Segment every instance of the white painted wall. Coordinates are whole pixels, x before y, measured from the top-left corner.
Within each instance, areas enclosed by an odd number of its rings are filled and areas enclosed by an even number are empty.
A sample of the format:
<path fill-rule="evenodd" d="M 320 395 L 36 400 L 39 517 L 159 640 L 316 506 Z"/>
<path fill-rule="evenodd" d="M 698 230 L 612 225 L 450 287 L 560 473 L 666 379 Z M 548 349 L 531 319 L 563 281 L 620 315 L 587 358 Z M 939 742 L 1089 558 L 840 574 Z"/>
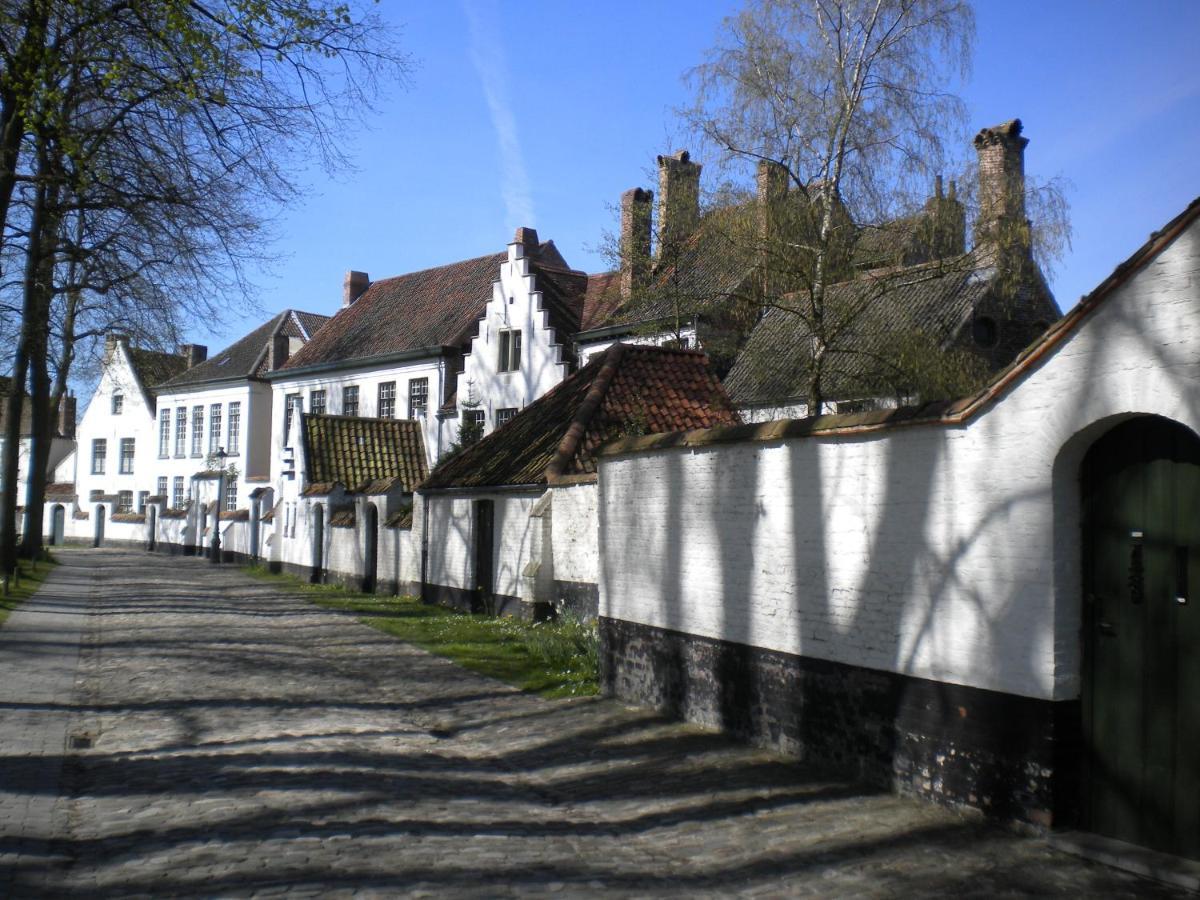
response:
<path fill-rule="evenodd" d="M 552 499 L 552 532 L 553 578 L 560 581 L 596 584 L 599 580 L 598 510 L 599 491 L 595 483 L 561 486 L 549 489 Z"/>
<path fill-rule="evenodd" d="M 1079 695 L 1080 571 L 1078 473 L 1083 454 L 1099 434 L 1133 414 L 1158 414 L 1200 431 L 1200 227 L 1195 225 L 1091 313 L 1051 356 L 1023 377 L 1000 401 L 962 427 L 917 426 L 867 435 L 734 444 L 631 454 L 602 460 L 600 476 L 601 615 L 787 652 L 1039 698 L 1067 699 Z"/>
<path fill-rule="evenodd" d="M 229 427 L 229 406 L 235 402 L 240 404 L 239 453 L 229 456 L 226 466 L 236 468 L 238 492 L 237 509 L 246 509 L 249 505 L 249 494 L 256 485 L 246 483 L 247 476 L 268 474 L 264 468 L 251 469 L 252 460 L 261 467 L 266 457 L 266 448 L 262 447 L 263 429 L 252 425 L 255 416 L 263 413 L 264 386 L 242 381 L 183 390 L 163 390 L 158 395 L 159 416 L 165 409 L 170 415 L 170 436 L 166 456 L 159 456 L 159 425 L 155 425 L 153 442 L 147 462 L 153 473 L 150 490 L 155 493 L 158 476 L 168 477 L 168 498 L 174 477 L 182 476 L 189 491 L 192 475 L 208 469 L 208 459 L 212 445 L 210 438 L 211 413 L 214 405 L 219 405 L 221 410 L 221 433 L 216 447 L 231 447 Z M 177 456 L 175 442 L 176 410 L 184 408 L 187 419 L 187 435 L 183 454 Z M 198 406 L 204 410 L 200 452 L 193 455 L 193 409 Z M 269 405 L 266 412 L 269 422 Z"/>
<path fill-rule="evenodd" d="M 81 500 L 86 502 L 92 490 L 100 490 L 107 494 L 125 490 L 133 491 L 135 501 L 139 491 L 154 491 L 155 480 L 154 462 L 156 455 L 154 408 L 147 399 L 131 364 L 126 343 L 118 340 L 103 368 L 95 391 L 77 427 L 77 452 L 62 462 L 55 471 L 54 481 L 74 482 Z M 120 442 L 121 438 L 133 438 L 135 442 L 135 458 L 133 474 L 119 474 Z M 92 446 L 95 439 L 106 439 L 107 456 L 105 474 L 92 475 Z M 124 397 L 121 415 L 112 414 L 112 400 L 114 393 Z"/>
<path fill-rule="evenodd" d="M 641 334 L 627 334 L 615 338 L 581 343 L 577 349 L 580 367 L 586 364 L 597 355 L 618 342 L 643 346 L 661 346 L 676 340 L 676 333 L 672 331 Z M 689 348 L 695 349 L 699 347 L 694 326 L 681 329 L 679 335 L 686 341 Z"/>
<path fill-rule="evenodd" d="M 297 440 L 297 435 L 284 436 L 286 397 L 295 394 L 301 395 L 304 412 L 311 412 L 311 395 L 314 390 L 326 390 L 326 414 L 344 415 L 342 405 L 343 387 L 356 385 L 359 389 L 359 416 L 371 418 L 378 417 L 378 395 L 380 383 L 394 382 L 396 386 L 395 418 L 409 418 L 409 382 L 423 377 L 428 380 L 428 405 L 422 421 L 424 438 L 430 465 L 434 464 L 439 447 L 448 446 L 444 435 L 439 439 L 440 424 L 435 414 L 441 402 L 446 375 L 444 358 L 430 357 L 407 362 L 370 365 L 349 365 L 343 369 L 290 376 L 285 374 L 272 380 L 271 440 L 271 483 L 277 482 L 281 471 L 281 455 L 284 447 Z"/>
<path fill-rule="evenodd" d="M 541 519 L 530 516 L 542 492 L 537 490 L 529 492 L 482 492 L 470 495 L 440 494 L 423 495 L 423 501 L 428 507 L 430 538 L 427 583 L 466 590 L 473 590 L 475 582 L 474 544 L 475 526 L 472 504 L 474 500 L 491 499 L 494 504 L 494 536 L 493 551 L 494 593 L 534 601 L 534 580 L 521 576 L 526 564 L 535 557 L 535 536 L 541 527 Z"/>

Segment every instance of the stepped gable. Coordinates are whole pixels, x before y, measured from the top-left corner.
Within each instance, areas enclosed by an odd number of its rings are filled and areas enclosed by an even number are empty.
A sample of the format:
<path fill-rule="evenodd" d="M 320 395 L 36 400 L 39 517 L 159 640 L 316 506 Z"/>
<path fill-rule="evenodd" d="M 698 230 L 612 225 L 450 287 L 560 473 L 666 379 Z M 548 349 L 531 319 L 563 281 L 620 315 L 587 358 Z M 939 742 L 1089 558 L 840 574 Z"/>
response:
<path fill-rule="evenodd" d="M 274 335 L 281 334 L 309 342 L 331 317 L 295 310 L 285 310 L 211 358 L 175 376 L 162 386 L 168 388 L 184 387 L 195 384 L 263 376 L 269 368 L 270 344 Z"/>
<path fill-rule="evenodd" d="M 410 493 L 429 473 L 421 423 L 415 420 L 362 418 L 329 415 L 303 414 L 302 419 L 308 487 L 305 493 L 328 493 L 334 484 L 340 484 L 351 492 L 370 494 L 387 493 L 395 489 Z"/>
<path fill-rule="evenodd" d="M 511 421 L 435 469 L 421 487 L 425 489 L 554 483 L 596 473 L 596 453 L 603 443 L 620 436 L 660 433 L 736 424 L 741 421 L 703 352 L 617 344 L 606 350 L 573 375 L 517 414 Z"/>
<path fill-rule="evenodd" d="M 354 302 L 340 310 L 310 343 L 289 358 L 284 368 L 290 370 L 434 348 L 466 346 L 474 335 L 509 253 L 505 251 L 373 282 Z M 559 331 L 561 344 L 578 330 L 587 280 L 585 273 L 571 271 L 551 241 L 540 243 L 537 253 L 529 257 L 536 289 L 541 291 L 551 326 Z"/>

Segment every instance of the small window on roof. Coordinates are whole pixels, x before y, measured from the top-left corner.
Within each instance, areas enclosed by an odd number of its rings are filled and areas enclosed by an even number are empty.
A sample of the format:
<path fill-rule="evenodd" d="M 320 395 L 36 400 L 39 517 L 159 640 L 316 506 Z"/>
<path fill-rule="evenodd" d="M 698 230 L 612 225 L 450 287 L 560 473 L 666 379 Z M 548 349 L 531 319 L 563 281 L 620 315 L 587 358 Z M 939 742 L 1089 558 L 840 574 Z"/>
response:
<path fill-rule="evenodd" d="M 998 341 L 998 325 L 992 317 L 980 316 L 975 318 L 972 324 L 972 337 L 977 345 L 984 348 L 994 347 Z"/>

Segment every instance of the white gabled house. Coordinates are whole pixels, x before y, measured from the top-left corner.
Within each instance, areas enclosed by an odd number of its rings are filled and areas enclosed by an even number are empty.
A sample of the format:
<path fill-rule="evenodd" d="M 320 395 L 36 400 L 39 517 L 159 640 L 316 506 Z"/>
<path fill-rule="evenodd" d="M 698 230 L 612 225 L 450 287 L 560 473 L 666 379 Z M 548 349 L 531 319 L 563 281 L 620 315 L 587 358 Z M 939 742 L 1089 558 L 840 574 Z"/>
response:
<path fill-rule="evenodd" d="M 520 227 L 506 251 L 373 282 L 362 272 L 347 273 L 342 308 L 316 338 L 268 377 L 274 393 L 272 484 L 279 480 L 290 423 L 296 412 L 420 421 L 430 466 L 455 444 L 463 416 L 477 417 L 487 433 L 564 379 L 573 366 L 571 337 L 578 331 L 588 276 L 570 269 L 551 241 L 540 242 L 535 230 Z"/>

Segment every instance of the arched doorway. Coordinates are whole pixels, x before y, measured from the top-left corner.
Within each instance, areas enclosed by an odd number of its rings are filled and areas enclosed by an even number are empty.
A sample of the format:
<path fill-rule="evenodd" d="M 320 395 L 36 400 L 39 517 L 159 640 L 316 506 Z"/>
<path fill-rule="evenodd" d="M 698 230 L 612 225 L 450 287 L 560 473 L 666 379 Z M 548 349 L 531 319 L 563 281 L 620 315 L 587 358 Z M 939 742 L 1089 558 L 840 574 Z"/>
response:
<path fill-rule="evenodd" d="M 378 512 L 374 503 L 367 502 L 365 506 L 364 524 L 365 528 L 364 569 L 362 588 L 363 593 L 375 593 L 377 583 L 378 521 Z"/>
<path fill-rule="evenodd" d="M 95 507 L 95 519 L 93 547 L 98 548 L 103 546 L 105 531 L 105 508 L 102 504 Z"/>
<path fill-rule="evenodd" d="M 1113 427 L 1090 448 L 1082 465 L 1084 541 L 1083 691 L 1082 706 L 1085 747 L 1082 798 L 1083 825 L 1098 833 L 1186 857 L 1200 858 L 1200 715 L 1195 714 L 1200 685 L 1200 438 L 1181 425 L 1159 417 L 1142 416 Z"/>
<path fill-rule="evenodd" d="M 324 510 L 322 505 L 318 503 L 313 505 L 313 525 L 312 572 L 310 577 L 311 583 L 323 583 Z"/>
<path fill-rule="evenodd" d="M 60 546 L 64 544 L 65 540 L 65 507 L 61 504 L 57 504 L 52 507 L 51 516 L 51 523 L 50 542 L 52 546 Z"/>

